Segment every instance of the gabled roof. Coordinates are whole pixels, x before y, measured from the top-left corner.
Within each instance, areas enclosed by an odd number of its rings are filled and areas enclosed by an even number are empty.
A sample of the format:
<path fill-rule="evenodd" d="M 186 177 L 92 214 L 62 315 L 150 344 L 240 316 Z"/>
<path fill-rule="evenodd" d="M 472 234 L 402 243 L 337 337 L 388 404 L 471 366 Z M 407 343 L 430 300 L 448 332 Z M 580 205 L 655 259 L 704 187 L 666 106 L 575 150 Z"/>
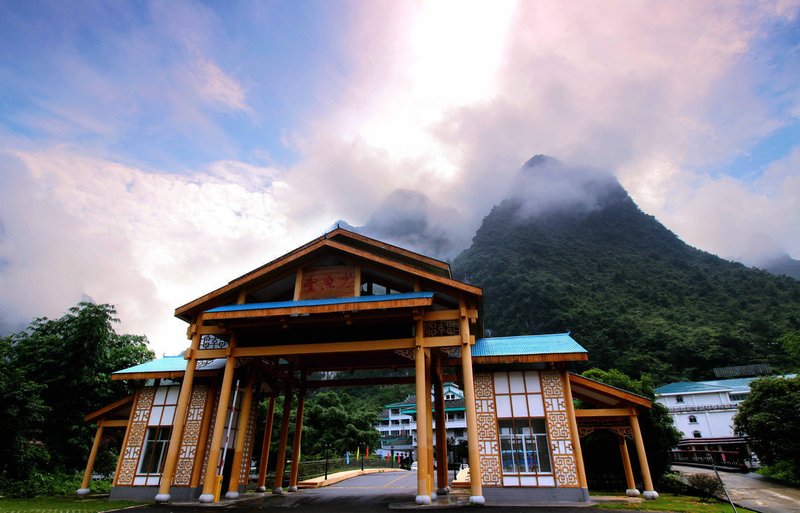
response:
<path fill-rule="evenodd" d="M 629 391 L 625 390 L 582 376 L 573 373 L 569 373 L 569 379 L 573 397 L 597 406 L 606 407 L 639 407 L 652 408 L 652 401 L 647 398 Z"/>
<path fill-rule="evenodd" d="M 442 286 L 476 296 L 483 296 L 481 288 L 452 279 L 449 264 L 343 229 L 338 228 L 278 258 L 233 280 L 226 285 L 204 295 L 176 309 L 175 316 L 191 323 L 197 313 L 208 309 L 235 302 L 237 292 L 255 283 L 266 283 L 272 278 L 277 278 L 310 262 L 314 256 L 324 251 L 333 251 L 361 261 L 369 262 L 378 267 L 391 268 Z"/>

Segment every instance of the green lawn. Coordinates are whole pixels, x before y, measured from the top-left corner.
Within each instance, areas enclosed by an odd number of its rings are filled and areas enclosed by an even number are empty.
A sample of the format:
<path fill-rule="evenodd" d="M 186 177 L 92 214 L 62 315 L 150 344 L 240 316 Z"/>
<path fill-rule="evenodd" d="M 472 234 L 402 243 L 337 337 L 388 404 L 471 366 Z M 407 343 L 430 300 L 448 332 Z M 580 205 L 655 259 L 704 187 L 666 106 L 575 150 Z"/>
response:
<path fill-rule="evenodd" d="M 28 499 L 0 499 L 0 512 L 6 513 L 97 513 L 117 510 L 143 504 L 139 502 L 120 500 L 112 501 L 106 498 L 93 498 L 63 497 L 40 497 Z"/>
<path fill-rule="evenodd" d="M 732 513 L 733 509 L 729 503 L 716 501 L 708 502 L 701 502 L 699 498 L 695 497 L 664 493 L 659 495 L 658 499 L 654 501 L 645 501 L 633 503 L 610 502 L 600 504 L 594 507 L 601 509 L 607 509 L 641 511 L 661 511 L 675 513 Z M 737 506 L 738 513 L 756 513 L 751 510 Z"/>

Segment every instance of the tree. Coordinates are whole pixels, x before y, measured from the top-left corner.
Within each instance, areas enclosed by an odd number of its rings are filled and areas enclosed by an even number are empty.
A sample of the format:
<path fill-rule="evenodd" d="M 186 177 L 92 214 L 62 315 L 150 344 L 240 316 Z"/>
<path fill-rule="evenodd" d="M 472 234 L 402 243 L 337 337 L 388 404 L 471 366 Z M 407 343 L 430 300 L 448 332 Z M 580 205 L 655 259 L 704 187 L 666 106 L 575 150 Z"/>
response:
<path fill-rule="evenodd" d="M 305 455 L 323 455 L 326 444 L 330 444 L 334 454 L 342 455 L 347 451 L 355 452 L 359 446 L 367 445 L 375 449 L 379 447 L 380 441 L 379 434 L 374 427 L 378 419 L 378 413 L 374 408 L 354 399 L 347 394 L 324 390 L 309 397 L 305 411 L 303 430 L 304 439 L 303 444 Z"/>
<path fill-rule="evenodd" d="M 647 457 L 651 475 L 657 478 L 669 470 L 671 449 L 676 446 L 681 437 L 674 425 L 668 409 L 659 403 L 653 402 L 652 408 L 639 416 L 639 422 L 647 453 Z M 591 369 L 581 374 L 586 377 L 654 400 L 654 395 L 652 378 L 646 374 L 636 380 L 616 369 L 607 370 Z M 587 443 L 581 440 L 584 450 L 585 460 L 607 461 L 607 457 L 591 458 L 587 456 L 590 452 L 618 451 L 615 445 L 611 450 L 607 447 L 593 447 L 593 438 L 586 438 Z M 599 442 L 608 445 L 608 440 L 595 440 L 594 444 Z"/>
<path fill-rule="evenodd" d="M 738 412 L 734 419 L 734 428 L 736 435 L 748 438 L 751 447 L 763 464 L 779 468 L 789 478 L 800 479 L 800 440 L 797 435 L 800 430 L 800 377 L 796 376 L 791 378 L 777 377 L 765 377 L 752 382 L 750 393 L 746 399 L 739 405 Z"/>
<path fill-rule="evenodd" d="M 146 337 L 116 334 L 112 324 L 118 322 L 114 306 L 81 302 L 59 319 L 38 318 L 32 321 L 26 330 L 12 335 L 3 341 L 0 377 L 2 383 L 19 384 L 15 387 L 0 386 L 0 401 L 3 405 L 4 419 L 19 426 L 14 435 L 17 440 L 27 440 L 28 446 L 37 446 L 44 454 L 36 458 L 44 471 L 60 470 L 73 471 L 83 468 L 95 429 L 82 420 L 85 415 L 132 392 L 125 383 L 111 380 L 109 375 L 114 371 L 153 359 L 154 355 L 147 347 Z M 9 476 L 19 474 L 24 462 L 9 460 L 2 470 Z"/>

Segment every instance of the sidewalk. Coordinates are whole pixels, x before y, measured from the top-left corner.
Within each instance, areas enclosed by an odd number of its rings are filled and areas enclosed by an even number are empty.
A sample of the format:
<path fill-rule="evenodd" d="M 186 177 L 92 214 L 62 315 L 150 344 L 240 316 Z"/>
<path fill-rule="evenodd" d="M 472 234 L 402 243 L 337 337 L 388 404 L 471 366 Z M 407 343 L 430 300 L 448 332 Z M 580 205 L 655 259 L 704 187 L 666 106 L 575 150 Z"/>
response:
<path fill-rule="evenodd" d="M 323 476 L 318 477 L 298 482 L 298 488 L 316 488 L 328 486 L 352 478 L 364 475 L 377 473 L 398 472 L 404 472 L 404 469 L 388 468 L 384 468 L 382 469 L 351 470 L 328 474 L 327 479 Z"/>

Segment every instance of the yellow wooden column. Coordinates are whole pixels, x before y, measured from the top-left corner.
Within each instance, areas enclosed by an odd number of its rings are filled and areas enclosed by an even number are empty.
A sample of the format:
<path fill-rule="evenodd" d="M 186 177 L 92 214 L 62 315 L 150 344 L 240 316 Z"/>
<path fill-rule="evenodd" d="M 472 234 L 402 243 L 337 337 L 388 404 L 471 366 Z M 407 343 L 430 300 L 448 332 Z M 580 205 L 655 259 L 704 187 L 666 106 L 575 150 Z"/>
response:
<path fill-rule="evenodd" d="M 292 450 L 292 461 L 290 473 L 289 487 L 288 492 L 296 492 L 298 479 L 300 458 L 301 454 L 301 445 L 303 418 L 304 410 L 305 392 L 305 388 L 300 388 L 298 394 L 298 403 L 295 418 L 295 427 Z"/>
<path fill-rule="evenodd" d="M 565 393 L 565 404 L 567 411 L 570 432 L 578 477 L 579 486 L 585 490 L 585 500 L 589 501 L 588 490 L 588 486 L 585 472 L 585 468 L 576 417 L 570 382 L 567 372 L 562 370 L 560 373 L 562 380 Z"/>
<path fill-rule="evenodd" d="M 212 440 L 208 458 L 208 462 L 203 487 L 202 493 L 199 498 L 199 502 L 209 503 L 214 502 L 217 483 L 217 469 L 219 464 L 220 452 L 225 424 L 228 417 L 226 415 L 229 405 L 231 389 L 234 375 L 236 358 L 232 356 L 228 356 L 226 362 L 222 382 L 220 386 L 218 405 L 213 429 L 211 433 Z"/>
<path fill-rule="evenodd" d="M 437 466 L 436 470 L 437 482 L 437 494 L 449 494 L 447 460 L 447 444 L 446 421 L 445 405 L 443 385 L 441 377 L 441 359 L 437 357 L 434 384 L 434 391 L 436 422 L 436 454 Z"/>
<path fill-rule="evenodd" d="M 187 410 L 193 386 L 193 379 L 196 368 L 197 361 L 193 354 L 199 349 L 201 336 L 200 331 L 203 322 L 201 313 L 194 324 L 195 331 L 192 337 L 192 343 L 186 355 L 187 363 L 182 382 L 175 413 L 173 419 L 173 424 L 158 493 L 155 497 L 156 502 L 168 502 L 170 498 L 170 490 L 178 460 Z"/>
<path fill-rule="evenodd" d="M 274 485 L 272 491 L 273 494 L 282 494 L 283 490 L 283 476 L 285 468 L 286 450 L 290 420 L 292 399 L 292 391 L 291 387 L 287 387 L 284 398 L 283 414 L 276 465 L 276 471 Z"/>
<path fill-rule="evenodd" d="M 460 301 L 461 316 L 460 321 L 460 329 L 462 341 L 461 349 L 462 371 L 463 377 L 469 458 L 471 495 L 469 500 L 471 504 L 485 504 L 485 499 L 482 494 L 482 477 L 481 473 L 476 406 L 475 398 L 469 327 L 469 321 L 466 314 L 466 304 L 462 297 Z"/>
<path fill-rule="evenodd" d="M 633 432 L 633 436 L 637 451 L 637 455 L 639 460 L 644 483 L 644 488 L 643 497 L 648 500 L 654 500 L 658 498 L 658 494 L 654 489 L 648 465 L 646 453 L 640 428 L 637 415 L 634 409 L 631 414 L 630 421 Z"/>
<path fill-rule="evenodd" d="M 98 424 L 93 443 L 87 463 L 83 479 L 80 488 L 76 491 L 77 495 L 85 495 L 90 493 L 90 483 L 96 457 L 102 439 L 103 427 L 103 420 L 101 419 Z"/>
<path fill-rule="evenodd" d="M 258 485 L 257 492 L 266 492 L 266 482 L 267 466 L 268 466 L 274 415 L 275 396 L 271 395 L 269 398 L 267 412 L 265 422 L 264 434 L 262 442 L 262 450 L 260 459 L 259 470 Z"/>
<path fill-rule="evenodd" d="M 436 494 L 434 490 L 434 446 L 432 402 L 431 392 L 432 388 L 432 374 L 431 369 L 432 361 L 430 351 L 428 347 L 425 351 L 426 355 L 426 390 L 427 392 L 425 396 L 426 402 L 427 421 L 426 425 L 428 446 L 427 453 L 427 461 L 428 493 L 432 499 L 436 499 Z"/>
<path fill-rule="evenodd" d="M 236 443 L 232 464 L 231 476 L 229 482 L 229 487 L 225 498 L 232 499 L 236 499 L 239 495 L 239 483 L 241 476 L 241 469 L 245 446 L 247 439 L 247 430 L 249 422 L 253 396 L 253 390 L 255 382 L 255 372 L 251 371 L 243 392 L 242 399 L 237 428 Z M 249 473 L 249 463 L 247 467 Z"/>
<path fill-rule="evenodd" d="M 618 435 L 619 441 L 620 452 L 626 478 L 627 488 L 626 495 L 630 497 L 638 497 L 640 493 L 636 486 L 635 480 L 625 437 L 621 435 Z"/>
<path fill-rule="evenodd" d="M 417 417 L 416 429 L 417 433 L 417 490 L 416 503 L 422 505 L 428 505 L 432 502 L 428 486 L 428 479 L 427 450 L 428 446 L 427 433 L 427 402 L 425 398 L 430 392 L 426 388 L 426 360 L 424 347 L 420 345 L 423 333 L 422 317 L 417 320 L 417 343 L 415 350 L 416 403 Z"/>

